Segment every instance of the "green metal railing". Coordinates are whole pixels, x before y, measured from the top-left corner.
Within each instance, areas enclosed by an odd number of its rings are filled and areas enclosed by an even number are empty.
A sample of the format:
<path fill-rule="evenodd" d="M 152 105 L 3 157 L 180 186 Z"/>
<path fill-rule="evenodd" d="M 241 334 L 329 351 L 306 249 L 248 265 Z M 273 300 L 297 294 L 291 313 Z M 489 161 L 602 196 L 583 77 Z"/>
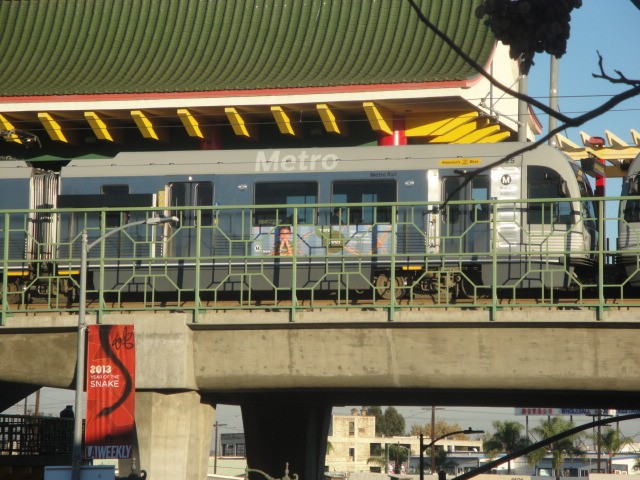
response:
<path fill-rule="evenodd" d="M 80 233 L 86 228 L 91 243 L 117 226 L 159 215 L 175 215 L 182 219 L 179 225 L 137 226 L 104 239 L 90 251 L 87 312 L 101 316 L 106 313 L 140 311 L 187 311 L 196 322 L 208 310 L 288 310 L 291 322 L 302 309 L 373 309 L 387 311 L 389 321 L 399 312 L 410 309 L 483 309 L 494 319 L 502 309 L 575 308 L 594 310 L 598 319 L 611 307 L 640 307 L 640 292 L 635 289 L 636 276 L 640 277 L 640 223 L 623 221 L 620 237 L 630 246 L 620 253 L 617 248 L 618 214 L 619 197 L 592 199 L 599 215 L 578 199 L 452 202 L 444 206 L 432 203 L 337 204 L 236 206 L 149 208 L 112 209 L 0 210 L 0 288 L 2 325 L 12 315 L 43 312 L 50 313 L 76 312 L 80 262 Z M 611 240 L 601 234 L 590 241 L 583 231 L 605 230 Z M 336 221 L 331 221 L 331 213 L 339 207 L 344 214 Z"/>

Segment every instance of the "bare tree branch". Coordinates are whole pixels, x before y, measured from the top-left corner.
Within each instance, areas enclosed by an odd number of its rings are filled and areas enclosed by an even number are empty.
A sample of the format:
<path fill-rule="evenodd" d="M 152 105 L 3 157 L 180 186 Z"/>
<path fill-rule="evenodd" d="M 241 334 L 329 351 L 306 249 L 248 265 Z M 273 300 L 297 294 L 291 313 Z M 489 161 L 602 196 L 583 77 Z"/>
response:
<path fill-rule="evenodd" d="M 594 77 L 606 79 L 613 83 L 627 84 L 634 87 L 614 96 L 598 107 L 577 117 L 573 118 L 564 115 L 528 96 L 512 90 L 502 84 L 496 80 L 452 41 L 445 33 L 441 31 L 423 14 L 414 0 L 408 0 L 422 22 L 446 43 L 466 62 L 488 80 L 492 84 L 506 93 L 537 107 L 544 112 L 563 122 L 560 126 L 550 131 L 538 140 L 513 152 L 497 161 L 470 173 L 458 187 L 451 192 L 439 208 L 443 210 L 451 200 L 453 196 L 461 190 L 479 175 L 517 156 L 534 149 L 548 141 L 552 137 L 570 127 L 577 127 L 601 115 L 626 100 L 640 94 L 640 81 L 627 79 L 621 72 L 616 70 L 617 79 L 605 73 L 602 57 L 598 51 L 600 75 L 593 74 Z"/>
<path fill-rule="evenodd" d="M 640 85 L 640 80 L 629 79 L 619 70 L 613 70 L 619 76 L 616 78 L 612 77 L 605 72 L 603 64 L 603 58 L 599 51 L 597 51 L 598 59 L 598 66 L 601 74 L 592 74 L 593 77 L 607 80 L 611 83 L 620 83 L 633 86 Z"/>
<path fill-rule="evenodd" d="M 556 111 L 539 101 L 535 99 L 511 89 L 494 78 L 479 64 L 468 55 L 458 46 L 443 32 L 436 27 L 422 12 L 414 0 L 408 0 L 408 1 L 422 22 L 429 28 L 439 37 L 467 63 L 490 82 L 490 83 L 504 92 L 520 100 L 522 100 L 538 108 L 542 111 L 563 122 L 570 120 L 570 118 Z"/>

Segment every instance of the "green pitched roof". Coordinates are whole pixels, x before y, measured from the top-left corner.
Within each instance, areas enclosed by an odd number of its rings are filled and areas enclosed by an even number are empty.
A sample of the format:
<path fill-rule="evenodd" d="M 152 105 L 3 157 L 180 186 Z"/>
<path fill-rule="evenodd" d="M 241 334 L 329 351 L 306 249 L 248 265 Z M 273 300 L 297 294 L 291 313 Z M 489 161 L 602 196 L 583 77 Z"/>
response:
<path fill-rule="evenodd" d="M 389 84 L 467 80 L 477 74 L 424 26 L 405 0 L 37 0 L 15 1 L 0 0 L 0 43 L 5 51 L 0 58 L 0 97 L 46 95 L 182 92 Z M 480 64 L 486 64 L 494 46 L 494 36 L 473 13 L 480 0 L 421 0 L 422 11 Z"/>

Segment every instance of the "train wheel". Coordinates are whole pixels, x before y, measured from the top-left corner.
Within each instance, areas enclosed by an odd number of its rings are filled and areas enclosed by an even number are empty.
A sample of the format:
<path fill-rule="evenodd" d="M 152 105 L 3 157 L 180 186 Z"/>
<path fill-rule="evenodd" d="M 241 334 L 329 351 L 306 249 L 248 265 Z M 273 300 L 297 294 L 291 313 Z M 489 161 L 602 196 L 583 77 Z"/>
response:
<path fill-rule="evenodd" d="M 391 283 L 388 272 L 384 272 L 377 275 L 375 279 L 375 291 L 377 296 L 382 299 L 389 300 L 392 298 Z M 396 275 L 395 278 L 395 289 L 392 291 L 395 295 L 395 300 L 401 300 L 406 294 L 406 283 L 406 278 L 402 276 Z"/>

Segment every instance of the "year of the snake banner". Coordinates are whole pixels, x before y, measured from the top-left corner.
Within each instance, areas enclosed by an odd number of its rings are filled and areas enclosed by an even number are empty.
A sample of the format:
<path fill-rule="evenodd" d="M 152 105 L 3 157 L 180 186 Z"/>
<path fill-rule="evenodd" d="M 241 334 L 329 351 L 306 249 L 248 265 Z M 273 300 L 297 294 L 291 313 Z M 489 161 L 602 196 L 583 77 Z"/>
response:
<path fill-rule="evenodd" d="M 88 333 L 86 388 L 87 392 L 87 407 L 85 433 L 85 457 L 90 458 L 131 458 L 135 416 L 135 344 L 134 329 L 132 325 L 89 325 Z"/>

